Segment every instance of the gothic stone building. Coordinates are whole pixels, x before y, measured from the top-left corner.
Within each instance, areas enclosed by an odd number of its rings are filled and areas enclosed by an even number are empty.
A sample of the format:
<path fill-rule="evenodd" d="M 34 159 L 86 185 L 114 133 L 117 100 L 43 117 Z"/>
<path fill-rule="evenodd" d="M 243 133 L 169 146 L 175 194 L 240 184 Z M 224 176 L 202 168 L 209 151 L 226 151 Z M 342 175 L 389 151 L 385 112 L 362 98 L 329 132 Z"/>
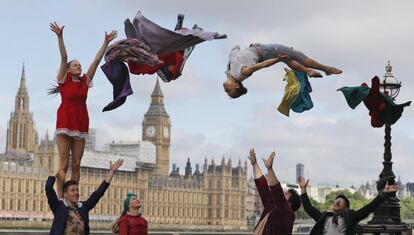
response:
<path fill-rule="evenodd" d="M 81 166 L 81 179 L 80 184 L 81 198 L 85 198 L 98 187 L 107 173 L 108 161 L 122 158 L 126 161 L 115 176 L 110 187 L 91 214 L 91 221 L 112 223 L 121 213 L 124 198 L 127 192 L 136 192 L 143 204 L 142 212 L 152 227 L 175 225 L 198 225 L 209 226 L 224 230 L 241 230 L 246 229 L 245 203 L 247 191 L 247 165 L 240 162 L 234 167 L 229 159 L 226 164 L 224 157 L 220 165 L 206 159 L 201 170 L 198 165 L 193 173 L 189 158 L 185 171 L 185 175 L 181 175 L 176 167 L 169 174 L 169 149 L 171 141 L 171 122 L 164 106 L 164 97 L 158 80 L 151 96 L 151 103 L 142 123 L 142 141 L 133 143 L 129 142 L 121 142 L 109 144 L 106 150 L 98 151 L 91 149 L 85 151 Z M 57 170 L 59 157 L 54 138 L 50 138 L 48 132 L 39 144 L 33 116 L 29 111 L 29 98 L 26 86 L 25 72 L 23 67 L 19 90 L 16 96 L 15 107 L 8 124 L 7 135 L 6 152 L 0 156 L 0 219 L 14 219 L 34 221 L 49 221 L 54 217 L 48 207 L 44 190 L 45 180 Z"/>

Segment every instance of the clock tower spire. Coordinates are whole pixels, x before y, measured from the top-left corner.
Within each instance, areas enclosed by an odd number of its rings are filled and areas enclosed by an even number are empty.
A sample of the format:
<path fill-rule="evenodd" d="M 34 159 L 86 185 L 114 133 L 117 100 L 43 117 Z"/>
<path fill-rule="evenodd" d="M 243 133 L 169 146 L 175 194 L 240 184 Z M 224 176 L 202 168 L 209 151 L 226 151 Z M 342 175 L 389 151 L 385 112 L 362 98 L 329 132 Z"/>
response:
<path fill-rule="evenodd" d="M 156 147 L 156 169 L 154 173 L 157 175 L 168 175 L 169 167 L 169 157 L 170 135 L 171 124 L 170 121 L 169 116 L 165 109 L 164 104 L 164 97 L 160 86 L 158 78 L 156 84 L 151 96 L 151 102 L 148 110 L 144 116 L 144 119 L 142 125 L 142 140 L 152 142 Z"/>

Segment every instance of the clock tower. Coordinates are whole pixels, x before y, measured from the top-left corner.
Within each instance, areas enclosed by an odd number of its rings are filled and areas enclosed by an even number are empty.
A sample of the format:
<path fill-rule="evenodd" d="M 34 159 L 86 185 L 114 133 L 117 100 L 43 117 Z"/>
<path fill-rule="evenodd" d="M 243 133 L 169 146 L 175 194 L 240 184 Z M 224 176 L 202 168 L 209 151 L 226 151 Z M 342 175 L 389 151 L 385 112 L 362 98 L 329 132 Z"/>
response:
<path fill-rule="evenodd" d="M 152 142 L 156 147 L 156 164 L 155 175 L 168 175 L 169 169 L 169 158 L 170 136 L 171 125 L 168 113 L 166 112 L 163 101 L 164 97 L 159 84 L 158 78 L 156 84 L 151 96 L 151 102 L 148 110 L 144 116 L 144 119 L 142 125 L 142 140 Z"/>

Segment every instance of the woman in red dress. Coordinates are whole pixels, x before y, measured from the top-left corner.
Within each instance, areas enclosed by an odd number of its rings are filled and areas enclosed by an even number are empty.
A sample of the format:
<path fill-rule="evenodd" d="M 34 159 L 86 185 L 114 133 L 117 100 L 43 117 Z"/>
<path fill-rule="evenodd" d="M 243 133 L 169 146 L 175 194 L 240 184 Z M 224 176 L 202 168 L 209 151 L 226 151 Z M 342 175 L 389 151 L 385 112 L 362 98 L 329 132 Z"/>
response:
<path fill-rule="evenodd" d="M 57 35 L 61 60 L 57 81 L 58 85 L 56 92 L 60 93 L 62 102 L 57 112 L 56 135 L 56 141 L 58 149 L 60 162 L 57 177 L 57 193 L 59 198 L 62 198 L 62 187 L 66 179 L 66 174 L 68 167 L 69 153 L 72 157 L 71 169 L 72 167 L 71 179 L 79 183 L 80 175 L 80 164 L 84 149 L 85 143 L 85 137 L 87 136 L 89 127 L 89 119 L 86 105 L 87 93 L 94 75 L 108 45 L 117 36 L 117 32 L 113 31 L 109 34 L 105 33 L 105 37 L 104 42 L 90 66 L 86 74 L 82 74 L 82 69 L 80 63 L 76 60 L 67 61 L 67 54 L 63 40 L 63 30 L 64 26 L 60 27 L 56 22 L 50 23 L 50 29 Z"/>
<path fill-rule="evenodd" d="M 113 232 L 117 233 L 120 235 L 148 235 L 148 223 L 142 216 L 140 212 L 141 204 L 140 200 L 138 199 L 136 195 L 132 193 L 128 193 L 126 198 L 124 201 L 124 210 L 121 216 L 115 223 L 113 230 Z"/>

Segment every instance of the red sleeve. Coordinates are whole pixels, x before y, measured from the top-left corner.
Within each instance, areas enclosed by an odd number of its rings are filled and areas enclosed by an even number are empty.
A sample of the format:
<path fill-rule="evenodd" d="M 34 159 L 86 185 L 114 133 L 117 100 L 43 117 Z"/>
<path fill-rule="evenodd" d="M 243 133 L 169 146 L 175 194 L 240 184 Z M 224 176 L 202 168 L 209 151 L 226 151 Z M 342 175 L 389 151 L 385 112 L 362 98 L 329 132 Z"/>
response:
<path fill-rule="evenodd" d="M 256 187 L 260 197 L 265 210 L 269 209 L 274 206 L 274 202 L 270 192 L 269 189 L 269 187 L 266 179 L 263 175 L 259 178 L 254 180 L 256 185 Z"/>
<path fill-rule="evenodd" d="M 279 183 L 275 184 L 277 185 L 271 186 L 270 187 L 270 191 L 272 198 L 274 198 L 276 206 L 279 207 L 289 206 L 287 201 L 284 195 L 284 193 L 281 187 L 281 184 Z"/>
<path fill-rule="evenodd" d="M 123 217 L 119 220 L 118 225 L 118 230 L 119 228 L 118 233 L 120 235 L 128 235 L 128 225 L 127 220 Z"/>

